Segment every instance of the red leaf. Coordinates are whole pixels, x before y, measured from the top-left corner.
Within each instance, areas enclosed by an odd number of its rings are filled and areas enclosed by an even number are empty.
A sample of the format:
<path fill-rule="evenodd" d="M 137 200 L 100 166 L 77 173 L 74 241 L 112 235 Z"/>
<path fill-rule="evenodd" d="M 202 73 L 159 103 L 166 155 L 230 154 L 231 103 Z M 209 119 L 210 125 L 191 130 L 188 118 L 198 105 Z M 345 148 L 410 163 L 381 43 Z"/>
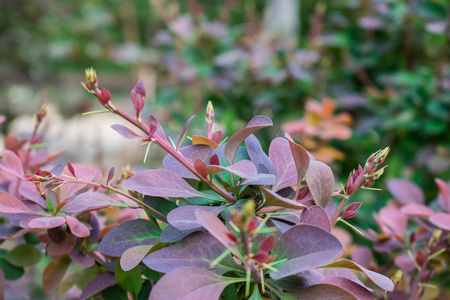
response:
<path fill-rule="evenodd" d="M 79 221 L 77 218 L 70 216 L 67 215 L 66 218 L 67 223 L 72 233 L 76 236 L 81 238 L 86 237 L 87 237 L 90 235 L 90 231 L 88 227 Z"/>
<path fill-rule="evenodd" d="M 68 161 L 67 167 L 69 171 L 72 175 L 74 177 L 77 179 L 77 177 L 74 169 L 71 163 L 69 162 Z"/>
<path fill-rule="evenodd" d="M 210 165 L 216 165 L 216 166 L 220 165 L 220 162 L 217 154 L 215 154 L 211 156 L 210 161 Z"/>
<path fill-rule="evenodd" d="M 270 252 L 273 248 L 275 243 L 275 239 L 273 234 L 265 238 L 262 242 L 260 247 L 260 251 L 263 251 L 267 253 L 271 253 Z"/>
<path fill-rule="evenodd" d="M 13 152 L 9 150 L 3 150 L 0 154 L 0 168 L 18 177 L 19 177 L 23 178 L 24 174 L 22 163 L 19 157 Z"/>
<path fill-rule="evenodd" d="M 194 167 L 195 169 L 202 177 L 207 178 L 208 174 L 207 171 L 207 167 L 205 163 L 200 159 L 198 157 L 194 163 Z"/>
<path fill-rule="evenodd" d="M 217 144 L 219 144 L 222 139 L 222 133 L 221 131 L 217 131 L 212 135 L 211 140 L 213 141 Z"/>
<path fill-rule="evenodd" d="M 0 212 L 5 213 L 31 213 L 36 214 L 36 213 L 32 211 L 22 202 L 18 199 L 12 195 L 6 192 L 2 191 L 0 191 Z"/>

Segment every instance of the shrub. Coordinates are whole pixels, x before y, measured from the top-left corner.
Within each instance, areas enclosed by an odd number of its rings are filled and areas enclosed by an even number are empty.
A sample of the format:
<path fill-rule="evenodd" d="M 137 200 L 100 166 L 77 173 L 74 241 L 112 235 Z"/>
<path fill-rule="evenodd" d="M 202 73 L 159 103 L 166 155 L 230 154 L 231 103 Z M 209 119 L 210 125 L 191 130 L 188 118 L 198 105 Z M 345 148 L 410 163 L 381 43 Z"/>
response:
<path fill-rule="evenodd" d="M 162 126 L 151 114 L 146 125 L 141 116 L 146 93 L 142 80 L 130 91 L 135 113 L 133 117 L 114 105 L 108 89 L 98 89 L 98 79 L 94 69 L 87 69 L 84 88 L 96 97 L 105 110 L 91 113 L 107 112 L 116 114 L 130 122 L 140 133 L 122 125 L 112 125 L 113 129 L 128 139 L 141 139 L 146 145 L 156 144 L 168 153 L 163 162 L 165 169 L 149 169 L 134 174 L 128 170 L 117 176 L 113 167 L 102 181 L 102 172 L 89 165 L 69 163 L 48 168 L 50 162 L 61 153 L 51 154 L 33 151 L 41 139 L 37 133 L 46 111 L 39 112 L 33 136 L 23 142 L 9 136 L 6 149 L 1 154 L 1 172 L 0 211 L 3 215 L 2 238 L 16 240 L 18 245 L 10 251 L 2 250 L 0 266 L 7 280 L 18 279 L 23 273 L 23 267 L 37 263 L 41 259 L 40 247 L 29 237 L 37 235 L 37 240 L 44 245 L 45 255 L 52 259 L 41 274 L 44 291 L 61 296 L 75 284 L 82 290 L 80 298 L 85 299 L 100 293 L 104 297 L 126 298 L 128 292 L 133 298 L 166 299 L 298 299 L 308 297 L 314 299 L 374 299 L 366 284 L 373 284 L 387 292 L 393 290 L 394 284 L 390 279 L 343 257 L 343 246 L 332 230 L 339 220 L 351 226 L 345 219 L 355 216 L 361 203 L 349 204 L 354 193 L 361 188 L 369 189 L 382 174 L 385 168 L 378 169 L 389 152 L 388 148 L 372 154 L 363 165 L 352 172 L 342 189 L 335 190 L 333 171 L 288 136 L 273 138 L 267 156 L 254 133 L 273 124 L 267 116 L 256 116 L 242 129 L 224 140 L 221 131 L 214 131 L 214 109 L 210 103 L 206 110 L 207 136 L 192 136 L 192 145 L 180 147 L 193 117 L 187 121 L 176 143 L 166 136 Z M 350 270 L 366 274 L 366 283 L 361 282 Z M 120 207 L 122 214 L 116 216 L 107 210 L 113 207 Z M 71 275 L 65 276 L 70 265 L 77 265 Z M 385 295 L 378 288 L 375 294 Z"/>

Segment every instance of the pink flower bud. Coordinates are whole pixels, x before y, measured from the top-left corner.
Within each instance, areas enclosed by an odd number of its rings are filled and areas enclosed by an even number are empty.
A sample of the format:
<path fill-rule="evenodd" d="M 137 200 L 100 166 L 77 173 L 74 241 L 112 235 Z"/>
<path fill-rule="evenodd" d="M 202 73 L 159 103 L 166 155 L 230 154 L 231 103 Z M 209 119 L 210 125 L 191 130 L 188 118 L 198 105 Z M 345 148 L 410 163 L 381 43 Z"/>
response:
<path fill-rule="evenodd" d="M 109 91 L 105 88 L 101 90 L 101 97 L 104 104 L 107 104 L 111 99 L 111 95 Z"/>

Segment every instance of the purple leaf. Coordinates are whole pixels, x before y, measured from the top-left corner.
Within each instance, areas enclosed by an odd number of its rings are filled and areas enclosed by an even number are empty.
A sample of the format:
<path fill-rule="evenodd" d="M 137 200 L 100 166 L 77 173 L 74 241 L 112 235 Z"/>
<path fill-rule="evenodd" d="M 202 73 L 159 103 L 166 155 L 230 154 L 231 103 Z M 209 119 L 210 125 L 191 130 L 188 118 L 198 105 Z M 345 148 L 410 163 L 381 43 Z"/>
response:
<path fill-rule="evenodd" d="M 328 277 L 324 280 L 323 284 L 327 284 L 334 285 L 341 288 L 350 293 L 357 299 L 360 300 L 375 300 L 375 298 L 367 289 L 351 280 L 345 278 L 337 277 Z"/>
<path fill-rule="evenodd" d="M 67 224 L 71 231 L 74 235 L 81 238 L 86 237 L 88 237 L 90 235 L 90 231 L 88 227 L 82 223 L 76 218 L 68 215 L 66 215 L 66 220 Z"/>
<path fill-rule="evenodd" d="M 352 252 L 351 257 L 352 260 L 366 268 L 370 268 L 371 265 L 373 261 L 373 256 L 372 252 L 369 247 L 363 246 L 357 246 L 355 250 Z"/>
<path fill-rule="evenodd" d="M 113 167 L 109 170 L 108 175 L 106 182 L 106 185 L 109 185 L 109 183 L 112 179 L 114 176 L 115 171 L 115 167 Z"/>
<path fill-rule="evenodd" d="M 11 213 L 15 214 L 18 213 L 29 213 L 36 214 L 36 213 L 32 211 L 21 201 L 12 195 L 6 192 L 2 191 L 0 191 L 0 212 L 3 213 Z"/>
<path fill-rule="evenodd" d="M 81 252 L 81 251 L 74 250 L 69 253 L 69 256 L 73 262 L 79 265 L 87 268 L 92 267 L 95 263 L 95 259 L 90 255 L 86 253 Z"/>
<path fill-rule="evenodd" d="M 277 255 L 277 260 L 288 259 L 287 261 L 277 265 L 278 272 L 271 272 L 271 277 L 276 280 L 318 267 L 332 260 L 341 253 L 343 247 L 336 237 L 322 229 L 314 226 L 306 225 L 296 225 L 281 235 L 272 251 L 271 255 Z"/>
<path fill-rule="evenodd" d="M 438 197 L 438 202 L 439 204 L 445 211 L 450 212 L 450 185 L 442 180 L 438 178 L 435 178 L 435 181 L 439 188 L 440 192 L 439 196 Z"/>
<path fill-rule="evenodd" d="M 181 239 L 194 232 L 203 230 L 203 228 L 197 228 L 189 230 L 186 230 L 182 231 L 174 227 L 169 224 L 169 225 L 164 228 L 161 234 L 160 241 L 163 243 L 170 243 L 180 241 Z"/>
<path fill-rule="evenodd" d="M 182 239 L 178 244 L 161 249 L 150 254 L 143 260 L 143 263 L 153 270 L 164 273 L 167 273 L 179 267 L 198 267 L 211 270 L 216 273 L 221 274 L 233 269 L 229 265 L 236 265 L 230 255 L 226 256 L 221 262 L 211 269 L 209 267 L 212 262 L 227 249 L 215 238 L 210 234 L 206 232 L 196 232 Z"/>
<path fill-rule="evenodd" d="M 136 246 L 147 245 L 154 245 L 159 241 L 159 237 L 161 233 L 161 229 L 149 221 L 142 219 L 134 219 L 121 224 L 110 231 L 104 236 L 98 247 L 98 249 L 102 254 L 115 257 L 120 257 L 128 249 Z"/>
<path fill-rule="evenodd" d="M 246 145 L 249 157 L 258 169 L 258 173 L 277 175 L 277 171 L 274 164 L 263 150 L 259 141 L 252 133 L 245 140 Z"/>
<path fill-rule="evenodd" d="M 446 213 L 435 213 L 437 214 L 433 214 L 429 219 L 430 222 L 434 225 L 444 230 L 449 231 L 450 231 L 450 214 Z"/>
<path fill-rule="evenodd" d="M 399 201 L 403 204 L 414 203 L 424 203 L 425 199 L 423 191 L 415 184 L 409 180 L 403 179 L 392 179 L 387 182 L 387 187 L 390 193 Z"/>
<path fill-rule="evenodd" d="M 71 234 L 67 234 L 69 235 L 66 235 L 63 241 L 59 243 L 52 242 L 52 241 L 48 243 L 47 250 L 48 254 L 51 255 L 58 256 L 68 254 L 72 251 L 75 246 L 77 242 L 77 238 L 73 235 Z"/>
<path fill-rule="evenodd" d="M 24 174 L 22 163 L 20 159 L 13 151 L 7 150 L 3 150 L 0 154 L 0 168 L 9 173 L 18 177 L 23 178 Z"/>
<path fill-rule="evenodd" d="M 310 160 L 308 152 L 300 145 L 295 143 L 290 136 L 286 134 L 292 154 L 292 155 L 294 159 L 297 170 L 298 180 L 298 185 L 302 183 L 301 182 L 309 166 Z"/>
<path fill-rule="evenodd" d="M 191 146 L 180 147 L 179 151 L 186 159 L 192 163 L 194 163 L 196 159 L 200 159 L 205 162 L 209 162 L 211 155 L 213 151 L 209 146 L 201 145 L 189 145 Z M 164 168 L 168 170 L 176 173 L 180 176 L 186 178 L 199 179 L 183 165 L 179 162 L 171 155 L 167 155 L 163 160 L 162 164 L 163 164 Z"/>
<path fill-rule="evenodd" d="M 207 171 L 207 167 L 205 163 L 205 162 L 200 159 L 196 159 L 194 163 L 194 167 L 197 172 L 204 178 L 207 178 L 208 174 Z"/>
<path fill-rule="evenodd" d="M 255 178 L 249 179 L 244 181 L 239 185 L 272 185 L 274 184 L 276 180 L 276 176 L 272 174 L 270 174 L 258 173 Z"/>
<path fill-rule="evenodd" d="M 32 228 L 47 229 L 54 228 L 62 225 L 66 223 L 66 220 L 62 217 L 39 217 L 41 218 L 36 218 L 32 220 L 28 223 L 28 226 Z"/>
<path fill-rule="evenodd" d="M 179 146 L 183 138 L 186 133 L 191 122 L 195 116 L 196 115 L 193 115 L 187 120 L 180 134 L 180 136 L 177 143 L 176 150 L 180 149 L 179 148 Z"/>
<path fill-rule="evenodd" d="M 36 188 L 31 182 L 25 181 L 20 181 L 19 187 L 19 191 L 20 195 L 29 200 L 40 205 L 42 207 L 46 207 L 46 201 L 42 197 L 36 190 Z"/>
<path fill-rule="evenodd" d="M 82 193 L 76 196 L 70 203 L 63 207 L 63 211 L 71 213 L 78 213 L 91 210 L 99 209 L 111 206 L 123 206 L 124 203 L 115 200 L 103 194 L 96 192 L 85 192 L 87 193 Z"/>
<path fill-rule="evenodd" d="M 124 137 L 128 139 L 136 139 L 136 138 L 140 139 L 144 139 L 145 138 L 137 134 L 127 127 L 120 124 L 115 124 L 110 127 L 113 129 L 117 132 Z"/>
<path fill-rule="evenodd" d="M 210 176 L 210 178 L 214 177 L 217 173 L 224 171 L 227 171 L 236 175 L 243 178 L 249 178 L 249 179 L 253 178 L 257 176 L 257 170 L 255 166 L 251 161 L 247 160 L 242 160 L 238 162 L 227 167 L 225 167 L 217 165 L 213 165 L 207 166 L 207 171 Z"/>
<path fill-rule="evenodd" d="M 323 208 L 325 208 L 330 200 L 334 189 L 334 177 L 331 168 L 325 164 L 319 161 L 311 161 L 308 169 L 305 175 L 305 178 L 310 191 L 316 203 Z"/>
<path fill-rule="evenodd" d="M 188 230 L 202 227 L 202 224 L 197 220 L 196 211 L 200 210 L 208 212 L 216 216 L 226 208 L 225 206 L 195 206 L 192 205 L 188 206 L 182 206 L 175 209 L 170 212 L 167 216 L 168 223 L 179 230 Z"/>
<path fill-rule="evenodd" d="M 230 137 L 225 146 L 224 150 L 228 161 L 230 165 L 234 163 L 235 156 L 237 151 L 239 147 L 249 135 L 260 129 L 273 125 L 272 121 L 268 117 L 259 115 L 250 120 L 246 127 L 238 131 Z"/>
<path fill-rule="evenodd" d="M 434 211 L 428 207 L 422 204 L 416 203 L 408 203 L 401 208 L 400 211 L 402 213 L 409 216 L 417 216 L 428 217 L 434 214 Z"/>
<path fill-rule="evenodd" d="M 110 273 L 103 273 L 89 282 L 83 290 L 83 291 L 80 296 L 80 300 L 84 300 L 89 298 L 97 294 L 107 288 L 116 284 L 117 282 L 114 274 Z"/>
<path fill-rule="evenodd" d="M 294 159 L 291 152 L 289 142 L 288 140 L 284 138 L 278 137 L 271 142 L 269 149 L 269 154 L 270 160 L 274 163 L 276 170 L 277 178 L 276 182 L 272 188 L 275 192 L 284 188 L 297 184 L 298 180 L 297 170 Z"/>
<path fill-rule="evenodd" d="M 224 224 L 213 214 L 209 212 L 202 210 L 197 210 L 196 215 L 198 220 L 204 228 L 212 234 L 218 241 L 222 243 L 225 247 L 230 248 L 235 246 L 233 241 L 229 238 L 227 234 L 228 230 Z"/>
<path fill-rule="evenodd" d="M 139 117 L 142 110 L 144 106 L 144 99 L 146 96 L 145 86 L 144 85 L 143 80 L 139 80 L 138 82 L 132 90 L 130 94 L 131 94 L 131 99 L 135 108 L 136 116 Z"/>
<path fill-rule="evenodd" d="M 120 259 L 120 263 L 121 267 L 124 271 L 128 271 L 132 269 L 138 265 L 144 258 L 150 250 L 152 247 L 152 245 L 140 245 L 142 246 L 137 246 L 127 249 L 122 255 Z"/>
<path fill-rule="evenodd" d="M 338 268 L 326 268 L 322 269 L 322 274 L 326 277 L 338 277 L 347 279 L 352 281 L 362 286 L 366 289 L 370 291 L 374 291 L 373 290 L 364 285 L 361 281 L 350 269 Z"/>
<path fill-rule="evenodd" d="M 302 211 L 299 224 L 302 224 L 314 226 L 318 227 L 326 231 L 331 233 L 332 226 L 329 218 L 325 210 L 321 207 L 317 205 L 314 205 Z"/>
<path fill-rule="evenodd" d="M 125 186 L 142 194 L 157 197 L 201 197 L 203 194 L 190 186 L 184 179 L 175 173 L 167 170 L 145 170 L 134 175 L 125 182 Z"/>
<path fill-rule="evenodd" d="M 71 163 L 69 162 L 68 161 L 67 168 L 73 177 L 77 178 L 76 173 L 75 175 L 75 171 Z"/>
<path fill-rule="evenodd" d="M 410 252 L 412 253 L 403 253 L 395 257 L 394 261 L 396 266 L 398 266 L 403 272 L 408 273 L 412 272 L 416 269 L 415 264 L 416 253 L 414 252 Z M 412 259 L 410 255 L 414 256 L 414 260 Z"/>
<path fill-rule="evenodd" d="M 101 179 L 102 175 L 101 171 L 89 165 L 85 164 L 78 164 L 74 163 L 76 164 L 72 164 L 73 168 L 76 173 L 79 180 L 95 182 L 99 181 Z M 60 187 L 60 199 L 61 201 L 65 200 L 70 197 L 82 190 L 89 189 L 85 184 L 81 183 L 67 183 Z M 57 177 L 64 181 L 68 179 L 64 175 L 69 175 L 70 177 L 70 172 L 67 167 L 63 170 L 63 175 Z"/>
<path fill-rule="evenodd" d="M 233 279 L 221 276 L 205 269 L 196 267 L 180 267 L 168 273 L 157 282 L 153 287 L 150 295 L 149 300 L 183 300 L 200 299 L 217 300 L 226 286 L 235 282 Z"/>
<path fill-rule="evenodd" d="M 344 259 L 340 260 L 322 267 L 323 268 L 345 268 L 354 270 L 362 272 L 375 284 L 381 288 L 387 291 L 392 291 L 394 287 L 393 282 L 387 277 L 381 274 L 368 270 L 352 261 Z"/>
<path fill-rule="evenodd" d="M 167 142 L 167 140 L 164 131 L 162 127 L 155 117 L 152 115 L 150 115 L 149 118 L 149 126 L 153 125 L 158 127 L 157 128 L 155 134 L 160 138 L 166 142 Z"/>
<path fill-rule="evenodd" d="M 384 226 L 388 228 L 388 231 L 393 232 L 401 236 L 406 233 L 407 227 L 407 216 L 401 213 L 399 208 L 395 206 L 394 202 L 390 202 L 387 206 L 382 208 L 379 212 L 379 219 L 381 222 L 381 226 Z M 374 214 L 374 216 L 377 221 L 377 218 Z"/>
<path fill-rule="evenodd" d="M 261 191 L 262 191 L 264 195 L 266 200 L 264 206 L 276 206 L 295 209 L 304 209 L 307 207 L 306 206 L 302 204 L 281 196 L 263 186 L 261 186 Z"/>
<path fill-rule="evenodd" d="M 318 285 L 314 285 L 307 288 L 296 293 L 292 294 L 292 299 L 304 299 L 325 300 L 331 300 L 335 299 L 344 300 L 359 300 L 349 292 L 334 285 L 330 284 L 320 284 Z"/>

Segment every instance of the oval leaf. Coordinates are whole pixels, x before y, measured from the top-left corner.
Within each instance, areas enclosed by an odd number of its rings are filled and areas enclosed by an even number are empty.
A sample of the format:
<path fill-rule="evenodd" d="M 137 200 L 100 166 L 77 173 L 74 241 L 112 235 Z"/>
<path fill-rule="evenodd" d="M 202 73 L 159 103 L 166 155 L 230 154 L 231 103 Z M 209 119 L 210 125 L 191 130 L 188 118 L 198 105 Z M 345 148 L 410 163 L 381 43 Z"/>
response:
<path fill-rule="evenodd" d="M 320 284 L 318 285 L 314 285 L 309 287 L 305 289 L 300 292 L 292 294 L 293 298 L 291 299 L 304 299 L 325 300 L 331 300 L 335 299 L 344 300 L 359 300 L 349 292 L 335 285 L 329 284 Z"/>
<path fill-rule="evenodd" d="M 211 165 L 206 167 L 207 171 L 210 176 L 210 178 L 214 177 L 217 173 L 224 171 L 227 171 L 240 177 L 249 179 L 254 178 L 257 176 L 257 170 L 255 166 L 251 161 L 247 160 L 242 160 L 240 161 L 227 167 L 223 167 L 218 165 Z"/>
<path fill-rule="evenodd" d="M 80 300 L 84 300 L 89 298 L 97 294 L 107 288 L 116 284 L 117 282 L 115 277 L 114 274 L 110 273 L 104 273 L 95 278 L 87 284 L 80 296 Z"/>
<path fill-rule="evenodd" d="M 316 203 L 323 208 L 325 208 L 330 200 L 333 192 L 335 183 L 333 174 L 331 168 L 325 164 L 319 161 L 311 161 L 308 169 L 305 175 L 305 178 L 310 191 Z"/>
<path fill-rule="evenodd" d="M 297 170 L 294 159 L 291 152 L 289 142 L 288 140 L 284 138 L 278 137 L 273 140 L 270 145 L 269 150 L 269 156 L 270 160 L 274 163 L 276 170 L 277 178 L 276 182 L 272 188 L 275 192 L 284 188 L 297 184 L 298 180 Z"/>
<path fill-rule="evenodd" d="M 302 204 L 281 196 L 280 195 L 275 193 L 275 192 L 268 189 L 263 186 L 261 186 L 261 190 L 263 193 L 266 199 L 264 206 L 276 206 L 295 209 L 303 209 L 307 208 L 306 206 Z"/>
<path fill-rule="evenodd" d="M 128 139 L 142 139 L 145 138 L 137 134 L 127 127 L 120 124 L 115 124 L 110 127 L 113 129 L 117 132 L 124 137 Z"/>
<path fill-rule="evenodd" d="M 193 188 L 177 174 L 167 170 L 148 170 L 137 173 L 125 182 L 125 186 L 142 194 L 157 197 L 193 197 L 202 196 L 204 195 Z"/>
<path fill-rule="evenodd" d="M 422 189 L 412 182 L 408 180 L 404 179 L 392 179 L 387 182 L 387 187 L 390 193 L 399 201 L 404 204 L 413 203 L 424 203 L 425 199 Z"/>
<path fill-rule="evenodd" d="M 41 258 L 41 252 L 31 245 L 24 244 L 16 247 L 10 251 L 5 255 L 2 258 L 6 260 L 13 265 L 19 267 L 25 267 L 33 265 L 39 262 Z"/>
<path fill-rule="evenodd" d="M 61 217 L 39 217 L 41 218 L 36 218 L 32 220 L 27 225 L 31 228 L 48 229 L 57 227 L 62 225 L 66 223 L 66 222 L 65 218 Z"/>
<path fill-rule="evenodd" d="M 299 224 L 302 224 L 314 226 L 318 227 L 326 231 L 331 233 L 332 226 L 329 218 L 325 210 L 321 207 L 317 205 L 314 205 L 302 211 Z"/>
<path fill-rule="evenodd" d="M 0 154 L 0 168 L 9 173 L 21 178 L 25 175 L 24 174 L 22 163 L 20 159 L 13 151 L 7 150 L 3 150 Z"/>
<path fill-rule="evenodd" d="M 436 213 L 438 214 L 433 214 L 429 219 L 430 222 L 434 225 L 444 230 L 449 231 L 450 231 L 450 214 L 442 213 Z"/>
<path fill-rule="evenodd" d="M 210 139 L 206 137 L 202 136 L 192 136 L 192 144 L 195 145 L 205 145 L 209 147 L 214 150 L 219 146 L 217 143 Z"/>
<path fill-rule="evenodd" d="M 216 216 L 226 208 L 225 206 L 181 206 L 171 211 L 167 216 L 168 223 L 174 227 L 180 230 L 188 230 L 202 227 L 202 224 L 197 220 L 196 211 L 200 210 L 207 211 Z"/>
<path fill-rule="evenodd" d="M 81 238 L 86 237 L 87 237 L 90 235 L 90 231 L 88 227 L 79 221 L 77 218 L 70 216 L 67 215 L 66 218 L 67 223 L 72 233 L 76 236 Z"/>
<path fill-rule="evenodd" d="M 34 214 L 36 212 L 31 211 L 24 203 L 12 195 L 6 192 L 2 191 L 0 191 L 0 212 L 3 213 L 32 213 Z"/>
<path fill-rule="evenodd" d="M 252 134 L 245 139 L 245 143 L 247 148 L 248 154 L 251 160 L 257 168 L 259 174 L 260 173 L 276 175 L 277 171 L 274 164 L 270 159 L 268 155 L 264 152 L 259 141 L 254 134 Z"/>
<path fill-rule="evenodd" d="M 42 274 L 42 282 L 44 291 L 48 293 L 53 293 L 57 288 L 61 282 L 67 270 L 70 265 L 71 261 L 66 255 L 62 257 L 58 258 L 51 261 L 44 270 Z"/>
<path fill-rule="evenodd" d="M 124 271 L 128 271 L 132 269 L 138 265 L 144 258 L 150 250 L 152 247 L 152 245 L 140 245 L 142 246 L 137 246 L 127 249 L 122 255 L 120 259 L 120 264 L 122 268 Z"/>

